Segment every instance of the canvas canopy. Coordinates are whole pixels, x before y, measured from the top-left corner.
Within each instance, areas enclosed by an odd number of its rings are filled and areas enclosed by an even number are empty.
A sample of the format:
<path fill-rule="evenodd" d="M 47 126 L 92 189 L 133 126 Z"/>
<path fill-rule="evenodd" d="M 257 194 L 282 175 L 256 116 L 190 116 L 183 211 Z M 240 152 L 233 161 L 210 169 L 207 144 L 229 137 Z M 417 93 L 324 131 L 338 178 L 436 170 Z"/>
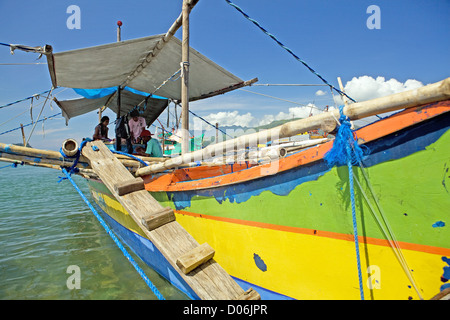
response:
<path fill-rule="evenodd" d="M 148 125 L 154 122 L 164 110 L 167 106 L 169 102 L 167 99 L 147 98 L 147 103 L 141 104 L 141 102 L 145 100 L 146 96 L 134 93 L 127 90 L 121 90 L 121 99 L 120 116 L 124 115 L 128 113 L 140 104 L 138 110 L 141 111 L 141 116 L 145 118 Z M 93 99 L 83 98 L 70 100 L 60 101 L 55 98 L 54 100 L 61 109 L 67 125 L 69 119 L 98 109 L 104 106 L 109 102 L 108 107 L 117 114 L 118 109 L 117 100 L 113 93 L 99 98 Z"/>
<path fill-rule="evenodd" d="M 180 40 L 174 37 L 167 41 L 162 48 L 155 48 L 165 34 L 147 37 L 76 50 L 57 53 L 50 52 L 46 54 L 53 86 L 93 89 L 125 85 L 134 89 L 145 92 L 152 93 L 175 100 L 181 100 L 181 79 L 166 81 L 180 69 L 182 45 Z M 207 96 L 214 92 L 232 87 L 241 86 L 244 82 L 195 50 L 190 47 L 189 88 L 189 100 L 197 100 Z M 155 56 L 150 53 L 157 52 Z"/>

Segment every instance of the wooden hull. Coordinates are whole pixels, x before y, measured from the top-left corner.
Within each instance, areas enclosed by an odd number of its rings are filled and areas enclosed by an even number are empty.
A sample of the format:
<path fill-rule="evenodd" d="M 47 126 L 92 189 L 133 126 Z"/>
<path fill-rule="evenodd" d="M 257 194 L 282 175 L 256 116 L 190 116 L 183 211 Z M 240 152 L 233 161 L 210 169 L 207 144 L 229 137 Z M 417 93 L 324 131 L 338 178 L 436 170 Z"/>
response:
<path fill-rule="evenodd" d="M 359 299 L 360 295 L 353 232 L 347 167 L 328 167 L 322 158 L 332 147 L 331 142 L 292 154 L 273 163 L 261 166 L 235 165 L 181 169 L 168 173 L 145 177 L 146 188 L 161 204 L 175 209 L 177 221 L 200 243 L 207 242 L 216 250 L 215 260 L 244 288 L 253 287 L 266 299 Z M 446 287 L 444 273 L 450 262 L 450 210 L 450 179 L 449 175 L 450 159 L 450 100 L 402 111 L 356 131 L 357 136 L 371 151 L 362 162 L 370 184 L 407 262 L 421 295 L 428 300 Z M 356 209 L 365 299 L 415 299 L 419 298 L 361 191 L 355 186 Z M 100 206 L 110 217 L 117 230 L 123 229 L 123 239 L 147 262 L 159 272 L 170 279 L 170 271 L 162 267 L 164 261 L 152 260 L 152 251 L 141 247 L 147 241 L 120 205 L 100 181 L 88 180 L 92 193 Z M 354 173 L 374 208 L 376 203 L 361 168 L 354 166 Z M 183 290 L 190 291 L 174 281 Z"/>

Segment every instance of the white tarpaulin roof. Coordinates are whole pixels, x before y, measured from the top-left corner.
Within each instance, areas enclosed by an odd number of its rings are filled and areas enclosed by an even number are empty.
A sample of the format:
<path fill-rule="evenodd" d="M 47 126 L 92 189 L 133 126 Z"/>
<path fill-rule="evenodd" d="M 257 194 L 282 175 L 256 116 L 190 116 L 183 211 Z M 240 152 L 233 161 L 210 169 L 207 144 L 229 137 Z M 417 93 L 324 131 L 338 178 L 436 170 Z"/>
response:
<path fill-rule="evenodd" d="M 159 87 L 176 72 L 180 69 L 182 45 L 179 39 L 172 37 L 155 57 L 148 56 L 149 52 L 154 51 L 157 44 L 164 34 L 81 49 L 57 53 L 51 53 L 47 55 L 48 65 L 54 87 L 58 86 L 74 88 L 95 89 L 123 85 L 128 78 L 127 86 L 140 91 L 151 93 L 176 100 L 181 100 L 181 79 L 168 81 L 155 93 L 155 89 Z M 189 100 L 196 100 L 217 91 L 242 84 L 242 80 L 224 69 L 195 50 L 190 47 L 189 86 Z M 143 65 L 139 66 L 143 61 Z"/>
<path fill-rule="evenodd" d="M 141 104 L 145 99 L 147 97 L 125 90 L 121 90 L 121 99 L 120 116 L 124 115 L 128 113 L 141 103 L 139 110 L 144 112 L 139 115 L 146 119 L 146 123 L 149 124 L 153 123 L 164 110 L 167 106 L 169 101 L 167 99 L 147 98 L 147 104 Z M 84 98 L 61 101 L 54 99 L 55 101 L 61 109 L 67 123 L 69 119 L 98 109 L 106 105 L 109 99 L 112 98 L 107 106 L 117 114 L 118 109 L 116 97 L 111 97 L 115 94 L 111 94 L 101 98 L 91 99 Z"/>

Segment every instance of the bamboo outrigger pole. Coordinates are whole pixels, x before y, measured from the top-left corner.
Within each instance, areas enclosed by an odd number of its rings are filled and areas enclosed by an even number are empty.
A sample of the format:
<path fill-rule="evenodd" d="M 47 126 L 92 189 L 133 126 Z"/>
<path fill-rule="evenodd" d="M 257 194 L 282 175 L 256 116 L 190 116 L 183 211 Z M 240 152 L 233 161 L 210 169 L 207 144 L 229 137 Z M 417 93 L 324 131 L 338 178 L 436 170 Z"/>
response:
<path fill-rule="evenodd" d="M 311 130 L 322 128 L 329 132 L 339 117 L 339 110 L 336 109 L 329 112 L 325 112 L 316 116 L 311 117 L 289 122 L 274 128 L 233 139 L 209 146 L 204 149 L 196 151 L 156 164 L 137 170 L 136 175 L 141 176 L 163 171 L 177 166 L 195 161 L 199 161 L 213 155 L 218 155 L 231 150 L 234 150 L 236 146 L 240 147 L 255 146 L 262 141 L 265 142 L 291 136 Z M 352 120 L 360 119 L 382 113 L 419 106 L 429 103 L 450 99 L 450 77 L 439 82 L 416 89 L 362 102 L 350 104 L 343 109 L 344 113 Z"/>

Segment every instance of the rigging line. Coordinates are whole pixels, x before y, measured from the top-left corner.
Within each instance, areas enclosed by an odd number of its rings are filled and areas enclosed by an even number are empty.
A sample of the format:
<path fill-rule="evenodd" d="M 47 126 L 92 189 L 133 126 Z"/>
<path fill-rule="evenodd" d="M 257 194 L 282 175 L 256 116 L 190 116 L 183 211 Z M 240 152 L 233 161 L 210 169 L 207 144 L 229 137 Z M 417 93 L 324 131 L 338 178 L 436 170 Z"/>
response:
<path fill-rule="evenodd" d="M 145 102 L 162 87 L 169 81 L 175 81 L 179 79 L 181 77 L 179 77 L 176 79 L 172 80 L 177 74 L 181 73 L 182 69 L 183 68 L 180 68 L 170 76 L 170 77 L 163 81 L 163 83 L 157 87 L 154 91 L 137 105 L 137 107 L 139 107 Z"/>
<path fill-rule="evenodd" d="M 146 104 L 149 98 L 154 94 L 169 81 L 176 81 L 181 77 L 175 78 L 177 79 L 172 80 L 177 74 L 181 73 L 182 69 L 182 67 L 175 72 L 160 85 L 151 93 L 145 98 L 128 113 L 129 114 L 134 110 L 135 110 L 139 109 L 142 104 Z M 106 103 L 104 107 L 106 108 L 106 107 L 112 99 L 117 93 L 117 90 Z"/>
<path fill-rule="evenodd" d="M 418 288 L 415 280 L 411 272 L 407 262 L 404 256 L 396 238 L 386 218 L 386 216 L 378 200 L 369 179 L 365 168 L 361 161 L 359 161 L 359 165 L 373 198 L 378 209 L 381 217 L 385 225 L 394 245 L 398 252 L 398 257 L 399 261 L 403 268 L 408 278 L 412 284 L 416 292 L 421 300 L 424 300 Z"/>
<path fill-rule="evenodd" d="M 224 134 L 230 137 L 231 138 L 235 138 L 225 132 L 221 129 L 212 124 L 205 119 L 199 116 L 190 110 L 189 111 L 190 113 L 202 120 L 211 126 L 216 129 L 216 128 Z"/>
<path fill-rule="evenodd" d="M 310 106 L 309 104 L 307 105 L 292 101 L 276 97 L 264 94 L 251 91 L 244 89 L 236 89 L 242 91 L 259 95 L 282 101 L 283 101 L 298 105 L 302 107 L 309 107 L 314 108 L 320 111 L 324 111 L 312 104 Z"/>
<path fill-rule="evenodd" d="M 37 119 L 38 121 L 40 117 L 49 98 L 54 88 L 52 86 L 52 88 L 48 94 L 39 114 Z M 37 123 L 36 121 L 31 131 L 27 140 L 26 141 L 25 146 L 29 144 L 28 143 L 33 133 Z"/>
<path fill-rule="evenodd" d="M 420 299 L 423 300 L 423 299 L 418 289 L 414 279 L 409 271 L 409 267 L 406 262 L 406 261 L 402 255 L 401 249 L 398 245 L 397 241 L 394 239 L 392 239 L 392 235 L 387 231 L 376 214 L 375 215 L 375 210 L 373 206 L 370 202 L 366 193 L 363 189 L 359 180 L 355 178 L 355 180 L 363 196 L 371 211 L 372 215 L 389 243 L 392 249 L 409 280 L 413 286 Z M 374 198 L 376 196 L 372 195 Z M 362 167 L 361 170 L 362 172 Z"/>
<path fill-rule="evenodd" d="M 23 114 L 31 110 L 30 109 L 30 107 L 22 112 L 0 124 L 0 127 L 9 122 L 19 117 Z M 69 89 L 70 88 L 64 88 L 64 89 L 60 91 L 53 95 L 53 97 L 54 97 L 63 92 Z M 43 102 L 38 103 L 40 104 L 34 105 L 31 108 L 31 109 L 34 108 L 39 107 Z M 28 98 L 25 99 L 21 101 L 24 101 L 28 99 Z M 49 92 L 51 90 L 49 90 L 45 92 Z M 29 98 L 35 98 L 33 97 L 35 96 L 31 97 Z"/>
<path fill-rule="evenodd" d="M 328 85 L 324 84 L 253 84 L 250 86 L 320 86 L 329 87 Z"/>
<path fill-rule="evenodd" d="M 6 107 L 22 102 L 27 100 L 32 99 L 37 96 L 39 96 L 50 92 L 52 89 L 51 90 L 47 90 L 43 92 L 36 94 L 33 95 L 16 101 L 12 102 L 2 106 L 0 106 L 0 109 Z M 58 93 L 65 91 L 67 88 L 66 89 L 59 92 Z M 58 88 L 60 87 L 56 87 L 55 90 Z"/>
<path fill-rule="evenodd" d="M 345 96 L 351 100 L 351 101 L 356 102 L 355 100 L 350 97 L 344 92 L 336 88 L 332 85 L 325 79 L 313 69 L 304 61 L 297 56 L 292 50 L 287 47 L 277 39 L 274 35 L 270 33 L 264 28 L 255 20 L 249 16 L 238 6 L 229 0 L 224 0 L 242 14 L 243 16 L 254 24 L 262 31 L 271 38 L 280 46 L 293 56 L 296 60 L 302 63 L 308 70 L 314 74 L 328 86 L 337 92 L 341 95 Z"/>
<path fill-rule="evenodd" d="M 43 63 L 39 62 L 40 63 L 0 63 L 0 65 L 6 66 L 19 65 L 47 65 L 47 63 Z"/>
<path fill-rule="evenodd" d="M 192 110 L 188 110 L 189 112 L 190 113 L 196 117 L 202 120 L 206 123 L 210 125 L 212 127 L 219 130 L 219 131 L 228 136 L 231 138 L 233 138 L 232 136 L 226 133 L 226 132 L 219 128 L 214 125 L 205 119 L 191 111 Z M 176 107 L 179 106 L 176 102 L 175 104 L 175 113 L 176 111 Z M 181 120 L 181 117 L 180 118 Z"/>
<path fill-rule="evenodd" d="M 284 99 L 275 97 L 273 96 L 268 95 L 251 91 L 244 89 L 236 89 L 238 90 L 255 94 L 267 97 L 274 99 L 283 101 L 298 105 L 305 107 L 307 106 L 307 105 L 299 103 Z"/>
<path fill-rule="evenodd" d="M 49 116 L 35 122 L 33 122 L 36 123 L 37 123 L 45 121 L 60 115 L 62 114 L 60 111 L 59 113 Z M 18 128 L 14 128 L 1 133 L 0 134 L 1 135 L 17 130 L 22 128 L 22 127 L 16 127 Z M 30 126 L 34 123 L 32 123 L 27 123 L 29 124 L 23 125 L 23 129 L 24 128 Z"/>

